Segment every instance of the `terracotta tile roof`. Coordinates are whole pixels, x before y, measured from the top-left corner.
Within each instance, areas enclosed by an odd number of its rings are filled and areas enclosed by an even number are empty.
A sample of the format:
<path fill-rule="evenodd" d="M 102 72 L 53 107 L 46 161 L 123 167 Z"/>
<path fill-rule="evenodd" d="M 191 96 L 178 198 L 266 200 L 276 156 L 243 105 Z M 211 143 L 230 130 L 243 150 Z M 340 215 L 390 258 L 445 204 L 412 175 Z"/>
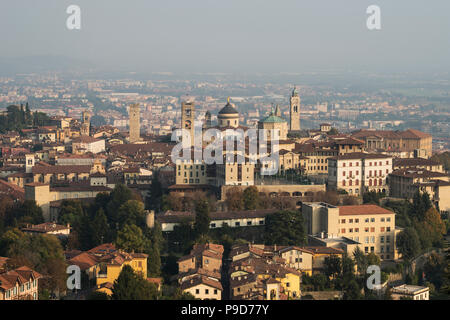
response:
<path fill-rule="evenodd" d="M 40 162 L 39 164 L 35 165 L 32 169 L 32 173 L 35 174 L 62 174 L 79 173 L 77 174 L 86 173 L 90 173 L 92 166 L 90 165 L 56 165 L 56 166 L 44 164 Z"/>
<path fill-rule="evenodd" d="M 322 246 L 308 246 L 304 248 L 311 252 L 312 252 L 315 254 L 343 254 L 344 252 L 343 250 L 335 248 Z"/>
<path fill-rule="evenodd" d="M 43 276 L 37 272 L 28 267 L 25 266 L 12 270 L 0 274 L 0 288 L 4 290 L 8 290 L 12 288 L 18 284 L 20 285 L 30 281 L 31 280 L 36 280 L 42 278 Z"/>
<path fill-rule="evenodd" d="M 223 289 L 221 282 L 201 275 L 198 275 L 194 277 L 185 281 L 181 284 L 181 289 L 184 290 L 194 287 L 201 284 L 217 289 L 222 291 Z"/>
<path fill-rule="evenodd" d="M 410 178 L 432 178 L 445 177 L 449 177 L 449 175 L 445 173 L 435 172 L 422 169 L 418 168 L 406 168 L 402 169 L 397 169 L 390 173 L 391 176 L 405 177 Z"/>
<path fill-rule="evenodd" d="M 93 142 L 101 141 L 101 139 L 97 139 L 89 136 L 83 136 L 79 137 L 72 139 L 72 143 L 95 143 Z"/>
<path fill-rule="evenodd" d="M 210 270 L 202 268 L 195 268 L 197 269 L 192 269 L 188 271 L 183 273 L 180 273 L 175 277 L 181 280 L 184 278 L 189 278 L 198 274 L 198 275 L 202 275 L 213 278 L 220 279 L 221 279 L 221 274 L 218 272 L 214 270 Z"/>
<path fill-rule="evenodd" d="M 394 212 L 383 208 L 376 205 L 367 204 L 365 205 L 357 205 L 343 206 L 339 206 L 339 214 L 340 216 L 349 215 L 372 215 L 381 214 L 385 215 L 387 214 L 392 215 L 396 214 Z"/>
<path fill-rule="evenodd" d="M 70 259 L 68 263 L 79 266 L 82 271 L 84 271 L 99 263 L 99 262 L 96 257 L 86 252 L 82 252 L 82 253 Z"/>
<path fill-rule="evenodd" d="M 0 194 L 4 194 L 16 199 L 23 199 L 25 198 L 25 194 L 24 189 L 12 183 L 10 183 L 1 179 L 0 180 Z"/>
<path fill-rule="evenodd" d="M 392 156 L 381 154 L 371 153 L 356 152 L 352 153 L 348 153 L 341 155 L 333 157 L 330 159 L 343 160 L 362 159 L 385 159 L 392 158 Z"/>
<path fill-rule="evenodd" d="M 122 265 L 125 261 L 129 261 L 135 258 L 147 258 L 149 255 L 142 253 L 128 253 L 121 250 L 117 250 L 114 245 L 110 243 L 106 243 L 98 246 L 87 251 L 74 256 L 68 261 L 71 263 L 79 266 L 81 270 L 85 270 L 99 263 L 104 263 L 114 265 Z"/>
<path fill-rule="evenodd" d="M 430 159 L 418 158 L 397 158 L 395 159 L 394 160 L 394 166 L 402 167 L 405 166 L 409 167 L 422 166 L 436 166 L 440 165 L 439 163 L 435 161 Z"/>

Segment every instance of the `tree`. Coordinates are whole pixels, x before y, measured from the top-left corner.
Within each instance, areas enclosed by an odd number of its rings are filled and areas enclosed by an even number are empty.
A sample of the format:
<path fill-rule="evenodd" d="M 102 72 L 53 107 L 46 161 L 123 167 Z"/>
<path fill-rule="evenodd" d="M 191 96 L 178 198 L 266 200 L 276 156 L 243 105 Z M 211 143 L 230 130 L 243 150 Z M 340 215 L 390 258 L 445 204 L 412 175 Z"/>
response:
<path fill-rule="evenodd" d="M 92 291 L 87 298 L 87 300 L 107 300 L 111 299 L 109 297 L 106 293 L 98 291 Z"/>
<path fill-rule="evenodd" d="M 432 204 L 428 193 L 427 192 L 421 193 L 418 191 L 414 194 L 413 199 L 413 201 L 410 206 L 410 214 L 414 217 L 418 219 L 419 221 L 423 220 L 425 214 L 431 207 L 432 209 Z"/>
<path fill-rule="evenodd" d="M 142 228 L 146 226 L 146 215 L 144 209 L 144 205 L 142 202 L 135 200 L 128 200 L 119 207 L 118 212 L 118 216 L 119 228 L 127 224 L 131 225 L 132 224 L 136 225 Z"/>
<path fill-rule="evenodd" d="M 345 205 L 357 205 L 359 204 L 358 199 L 357 197 L 348 195 L 342 198 L 342 204 Z"/>
<path fill-rule="evenodd" d="M 154 224 L 153 228 L 149 229 L 148 227 L 147 230 L 146 237 L 151 240 L 152 243 L 156 245 L 159 251 L 162 251 L 165 241 L 164 237 L 163 237 L 161 225 L 158 221 L 155 221 Z"/>
<path fill-rule="evenodd" d="M 131 190 L 122 184 L 117 184 L 109 196 L 109 200 L 106 206 L 106 212 L 108 219 L 108 221 L 114 225 L 119 222 L 119 214 L 117 209 L 123 204 L 129 200 L 133 200 L 133 196 Z"/>
<path fill-rule="evenodd" d="M 306 234 L 304 229 L 303 218 L 299 211 L 282 211 L 266 216 L 266 219 L 264 236 L 266 244 L 289 245 L 303 245 L 306 241 Z"/>
<path fill-rule="evenodd" d="M 334 255 L 329 256 L 325 257 L 324 262 L 324 274 L 329 278 L 336 278 L 341 272 L 341 260 L 338 256 Z"/>
<path fill-rule="evenodd" d="M 397 237 L 397 246 L 399 253 L 401 253 L 404 259 L 409 260 L 413 259 L 420 251 L 420 242 L 418 234 L 414 228 L 408 227 L 399 233 Z"/>
<path fill-rule="evenodd" d="M 107 218 L 102 207 L 95 214 L 94 218 L 92 222 L 92 234 L 91 232 L 92 238 L 92 246 L 94 247 L 99 245 L 102 244 L 108 240 L 107 237 L 109 229 L 109 226 L 107 222 Z"/>
<path fill-rule="evenodd" d="M 354 279 L 353 279 L 345 286 L 344 291 L 343 299 L 346 300 L 357 300 L 361 299 L 361 289 L 358 284 L 358 282 Z"/>
<path fill-rule="evenodd" d="M 42 210 L 36 203 L 34 200 L 25 200 L 25 201 L 17 204 L 13 209 L 14 210 L 10 213 L 14 216 L 12 218 L 16 220 L 20 224 L 28 224 L 26 223 L 34 224 L 38 224 L 44 222 Z"/>
<path fill-rule="evenodd" d="M 73 226 L 77 226 L 81 221 L 82 216 L 84 215 L 84 211 L 80 201 L 74 200 L 63 200 L 61 204 L 61 205 L 58 216 L 58 222 L 62 224 L 70 224 Z"/>
<path fill-rule="evenodd" d="M 243 193 L 240 188 L 234 187 L 227 191 L 226 195 L 226 199 L 225 202 L 227 206 L 229 211 L 238 211 L 242 210 L 244 206 Z"/>
<path fill-rule="evenodd" d="M 314 192 L 313 201 L 316 202 L 324 202 L 328 203 L 332 205 L 339 205 L 339 197 L 336 191 L 329 191 L 323 192 L 325 191 L 320 191 L 315 193 Z"/>
<path fill-rule="evenodd" d="M 26 106 L 25 113 L 26 123 L 27 125 L 31 125 L 32 123 L 32 119 L 31 110 L 30 110 L 28 102 L 26 102 Z"/>
<path fill-rule="evenodd" d="M 25 234 L 17 230 L 12 230 L 5 233 L 1 240 L 2 243 L 7 242 L 6 252 L 1 253 L 10 258 L 11 264 L 15 267 L 19 267 L 25 265 L 33 269 L 47 277 L 40 280 L 40 289 L 47 289 L 51 291 L 60 291 L 66 289 L 66 267 L 63 249 L 58 239 L 52 235 L 35 235 Z"/>
<path fill-rule="evenodd" d="M 357 268 L 359 274 L 364 274 L 366 271 L 368 266 L 368 262 L 366 257 L 362 250 L 358 247 L 357 246 L 353 253 L 353 255 Z"/>
<path fill-rule="evenodd" d="M 209 229 L 210 222 L 211 220 L 209 214 L 209 205 L 207 201 L 205 200 L 198 200 L 196 204 L 195 212 L 196 212 L 194 224 L 194 230 L 197 236 L 205 235 L 208 233 Z"/>
<path fill-rule="evenodd" d="M 161 274 L 161 261 L 160 252 L 157 245 L 153 242 L 148 253 L 147 266 L 147 272 L 149 277 L 159 277 Z"/>
<path fill-rule="evenodd" d="M 258 206 L 259 194 L 258 189 L 254 186 L 250 186 L 245 189 L 243 193 L 243 197 L 244 207 L 245 210 L 255 210 Z"/>
<path fill-rule="evenodd" d="M 180 289 L 182 288 L 177 287 L 172 297 L 170 297 L 174 300 L 196 300 L 196 299 L 191 293 L 187 292 L 184 292 Z"/>
<path fill-rule="evenodd" d="M 434 285 L 437 290 L 441 290 L 440 289 L 445 281 L 445 274 L 446 262 L 444 258 L 438 254 L 432 253 L 427 259 L 424 265 L 424 271 L 426 280 L 430 282 Z"/>
<path fill-rule="evenodd" d="M 443 277 L 443 282 L 441 287 L 440 290 L 443 294 L 450 295 L 450 253 L 447 251 L 444 264 Z"/>
<path fill-rule="evenodd" d="M 151 209 L 159 211 L 161 204 L 161 199 L 163 195 L 162 185 L 159 180 L 157 172 L 153 177 L 152 182 L 150 188 L 150 197 L 148 197 L 147 206 L 150 210 Z"/>
<path fill-rule="evenodd" d="M 442 221 L 441 216 L 435 208 L 431 208 L 426 211 L 423 222 L 424 227 L 426 228 L 430 235 L 431 240 L 434 246 L 439 246 L 442 244 L 443 236 L 447 231 L 446 224 Z"/>
<path fill-rule="evenodd" d="M 125 265 L 122 269 L 117 280 L 115 280 L 112 291 L 112 300 L 156 300 L 158 296 L 158 292 L 156 286 L 145 279 L 142 278 L 134 272 L 131 266 Z"/>
<path fill-rule="evenodd" d="M 148 240 L 144 236 L 141 229 L 135 225 L 128 225 L 128 224 L 123 227 L 123 229 L 118 231 L 117 234 L 116 243 L 115 241 L 117 247 L 124 250 L 128 252 L 144 252 L 145 248 L 148 248 Z"/>

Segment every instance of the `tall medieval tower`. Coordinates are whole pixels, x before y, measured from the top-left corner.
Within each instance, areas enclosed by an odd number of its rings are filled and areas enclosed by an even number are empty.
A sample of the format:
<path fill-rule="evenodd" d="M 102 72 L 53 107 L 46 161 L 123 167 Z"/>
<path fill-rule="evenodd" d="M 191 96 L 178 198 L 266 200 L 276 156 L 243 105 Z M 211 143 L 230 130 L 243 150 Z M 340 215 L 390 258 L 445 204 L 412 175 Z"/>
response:
<path fill-rule="evenodd" d="M 131 104 L 129 108 L 129 140 L 131 144 L 140 140 L 140 105 L 138 104 Z"/>
<path fill-rule="evenodd" d="M 195 104 L 192 102 L 184 102 L 183 100 L 182 105 L 182 111 L 181 128 L 189 131 L 191 136 L 191 140 L 190 145 L 194 147 L 194 135 L 195 113 Z"/>
<path fill-rule="evenodd" d="M 90 134 L 90 129 L 91 115 L 89 111 L 86 110 L 82 112 L 82 122 L 81 126 L 80 133 L 82 136 L 89 136 Z"/>
<path fill-rule="evenodd" d="M 300 96 L 299 96 L 296 88 L 294 88 L 292 92 L 292 94 L 290 98 L 290 128 L 288 128 L 292 131 L 296 131 L 300 130 Z"/>

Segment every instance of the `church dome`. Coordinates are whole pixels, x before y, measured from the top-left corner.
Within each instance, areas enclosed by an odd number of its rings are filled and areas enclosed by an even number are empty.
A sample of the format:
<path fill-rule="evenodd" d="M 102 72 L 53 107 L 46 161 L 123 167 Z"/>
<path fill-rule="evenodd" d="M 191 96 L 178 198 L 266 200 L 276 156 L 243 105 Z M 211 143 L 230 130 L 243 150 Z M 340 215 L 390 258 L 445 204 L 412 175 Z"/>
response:
<path fill-rule="evenodd" d="M 280 123 L 287 122 L 282 118 L 277 116 L 272 113 L 272 114 L 265 118 L 260 122 L 264 123 Z"/>
<path fill-rule="evenodd" d="M 238 114 L 238 111 L 230 104 L 229 97 L 227 103 L 219 112 L 219 115 L 231 115 Z"/>

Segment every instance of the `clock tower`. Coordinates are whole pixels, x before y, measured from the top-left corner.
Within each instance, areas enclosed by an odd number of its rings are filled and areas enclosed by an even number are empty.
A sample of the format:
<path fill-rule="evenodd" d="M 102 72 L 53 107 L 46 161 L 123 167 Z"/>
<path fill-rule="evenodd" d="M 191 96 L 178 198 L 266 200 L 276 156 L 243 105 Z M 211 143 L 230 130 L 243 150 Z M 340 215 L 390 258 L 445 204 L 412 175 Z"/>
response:
<path fill-rule="evenodd" d="M 294 86 L 290 99 L 290 131 L 296 131 L 300 130 L 300 97 L 296 88 Z"/>

